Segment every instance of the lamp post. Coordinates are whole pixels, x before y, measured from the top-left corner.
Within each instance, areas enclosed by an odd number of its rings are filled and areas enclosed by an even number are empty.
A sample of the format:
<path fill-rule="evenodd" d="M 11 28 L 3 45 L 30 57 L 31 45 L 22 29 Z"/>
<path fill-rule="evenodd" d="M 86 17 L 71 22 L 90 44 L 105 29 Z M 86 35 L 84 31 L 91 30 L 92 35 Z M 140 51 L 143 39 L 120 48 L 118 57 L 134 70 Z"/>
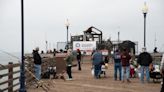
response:
<path fill-rule="evenodd" d="M 148 10 L 148 8 L 145 1 L 144 6 L 142 10 L 144 17 L 144 46 L 146 49 L 146 17 Z"/>
<path fill-rule="evenodd" d="M 68 49 L 68 31 L 70 23 L 69 24 L 68 18 L 65 24 L 67 31 L 67 38 L 66 49 Z"/>
<path fill-rule="evenodd" d="M 45 41 L 46 45 L 46 54 L 48 51 L 48 41 L 47 40 Z"/>
<path fill-rule="evenodd" d="M 23 3 L 24 5 L 23 0 L 21 0 L 21 43 L 22 41 L 21 46 L 21 63 L 20 70 L 21 68 L 20 77 L 20 87 L 19 92 L 26 92 L 25 85 L 25 70 L 24 57 L 24 7 Z"/>

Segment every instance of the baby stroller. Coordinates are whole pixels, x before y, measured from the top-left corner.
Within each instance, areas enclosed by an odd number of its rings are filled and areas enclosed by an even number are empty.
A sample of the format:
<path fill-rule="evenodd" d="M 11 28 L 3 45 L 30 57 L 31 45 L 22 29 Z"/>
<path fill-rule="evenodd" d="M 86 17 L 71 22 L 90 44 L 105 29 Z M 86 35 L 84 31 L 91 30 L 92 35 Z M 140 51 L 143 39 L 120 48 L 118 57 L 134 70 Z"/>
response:
<path fill-rule="evenodd" d="M 150 67 L 150 78 L 154 79 L 153 80 L 153 82 L 158 82 L 158 79 L 159 81 L 162 77 L 162 76 L 160 72 L 159 65 L 155 65 L 151 64 Z"/>

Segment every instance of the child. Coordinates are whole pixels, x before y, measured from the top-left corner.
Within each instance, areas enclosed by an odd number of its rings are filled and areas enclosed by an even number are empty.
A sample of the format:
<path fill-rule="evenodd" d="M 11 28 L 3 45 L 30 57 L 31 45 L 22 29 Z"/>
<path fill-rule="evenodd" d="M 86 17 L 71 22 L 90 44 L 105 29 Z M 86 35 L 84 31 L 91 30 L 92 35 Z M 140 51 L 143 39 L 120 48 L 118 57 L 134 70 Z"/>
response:
<path fill-rule="evenodd" d="M 101 74 L 104 74 L 104 77 L 106 77 L 106 69 L 107 69 L 105 64 L 107 63 L 103 62 L 101 64 Z"/>
<path fill-rule="evenodd" d="M 135 72 L 134 67 L 131 63 L 130 68 L 130 77 L 133 78 L 135 77 Z"/>

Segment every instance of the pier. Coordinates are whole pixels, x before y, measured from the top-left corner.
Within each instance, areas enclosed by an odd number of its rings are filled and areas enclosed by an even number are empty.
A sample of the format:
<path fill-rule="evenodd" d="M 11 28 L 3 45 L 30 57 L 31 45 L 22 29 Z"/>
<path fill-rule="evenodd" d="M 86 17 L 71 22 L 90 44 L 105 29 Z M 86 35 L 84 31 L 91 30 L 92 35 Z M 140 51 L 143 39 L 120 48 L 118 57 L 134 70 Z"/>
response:
<path fill-rule="evenodd" d="M 159 92 L 160 90 L 161 85 L 160 82 L 156 83 L 155 84 L 151 78 L 151 83 L 149 83 L 141 84 L 139 78 L 131 78 L 131 83 L 124 82 L 123 84 L 120 80 L 114 81 L 113 72 L 114 72 L 113 67 L 113 62 L 111 62 L 110 61 L 109 66 L 106 72 L 107 76 L 105 77 L 102 75 L 100 79 L 94 79 L 93 75 L 91 73 L 91 57 L 89 56 L 83 56 L 82 63 L 82 71 L 78 71 L 78 69 L 77 67 L 73 67 L 72 70 L 73 80 L 71 81 L 63 81 L 65 80 L 59 78 L 57 79 L 51 79 L 53 78 L 47 79 L 41 79 L 40 84 L 42 85 L 37 87 L 38 84 L 39 86 L 39 82 L 33 80 L 35 80 L 35 79 L 33 75 L 34 71 L 33 66 L 33 60 L 31 57 L 27 57 L 25 63 L 26 61 L 26 86 L 27 92 L 36 92 L 34 91 L 43 92 L 65 92 L 67 89 L 67 92 L 78 92 L 76 91 L 83 92 L 107 92 L 111 91 L 109 92 Z M 20 71 L 19 68 L 19 62 L 18 64 L 14 64 L 10 62 L 9 64 L 0 68 L 0 72 L 1 71 L 5 70 L 9 72 L 0 75 L 3 76 L 0 80 L 2 81 L 3 80 L 3 82 L 0 82 L 0 86 L 7 84 L 6 85 L 6 87 L 2 88 L 1 87 L 1 92 L 17 92 L 19 89 L 19 76 L 14 77 L 16 76 L 14 74 L 18 73 L 16 74 L 18 75 Z M 46 71 L 47 67 L 53 64 L 56 66 L 57 66 L 57 73 L 60 74 L 65 68 L 63 58 L 64 58 L 63 55 L 65 54 L 58 54 L 57 57 L 53 57 L 53 55 L 45 55 L 43 56 L 42 73 Z M 64 72 L 64 77 L 67 78 L 67 74 L 65 73 Z M 4 78 L 7 80 L 5 80 L 2 78 L 6 76 L 7 77 L 9 78 Z M 75 59 L 74 64 L 76 64 L 76 60 Z M 16 67 L 19 69 L 14 69 L 14 67 Z M 16 80 L 17 80 L 17 82 L 13 82 Z"/>

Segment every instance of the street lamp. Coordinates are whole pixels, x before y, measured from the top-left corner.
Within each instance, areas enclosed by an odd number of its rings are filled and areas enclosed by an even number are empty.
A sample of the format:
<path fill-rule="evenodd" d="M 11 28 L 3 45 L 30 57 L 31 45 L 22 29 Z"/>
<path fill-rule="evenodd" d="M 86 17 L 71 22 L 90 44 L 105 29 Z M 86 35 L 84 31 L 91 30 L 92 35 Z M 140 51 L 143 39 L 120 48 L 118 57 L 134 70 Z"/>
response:
<path fill-rule="evenodd" d="M 20 70 L 21 68 L 20 77 L 20 87 L 19 92 L 26 92 L 25 85 L 25 70 L 24 57 L 24 5 L 23 0 L 21 0 L 21 43 L 22 41 L 21 46 L 21 61 Z"/>
<path fill-rule="evenodd" d="M 146 49 L 146 16 L 148 11 L 148 7 L 147 6 L 145 1 L 144 6 L 142 9 L 142 10 L 144 17 L 144 46 Z"/>
<path fill-rule="evenodd" d="M 67 38 L 66 49 L 68 49 L 68 31 L 70 23 L 69 24 L 68 18 L 65 24 L 67 31 Z"/>

